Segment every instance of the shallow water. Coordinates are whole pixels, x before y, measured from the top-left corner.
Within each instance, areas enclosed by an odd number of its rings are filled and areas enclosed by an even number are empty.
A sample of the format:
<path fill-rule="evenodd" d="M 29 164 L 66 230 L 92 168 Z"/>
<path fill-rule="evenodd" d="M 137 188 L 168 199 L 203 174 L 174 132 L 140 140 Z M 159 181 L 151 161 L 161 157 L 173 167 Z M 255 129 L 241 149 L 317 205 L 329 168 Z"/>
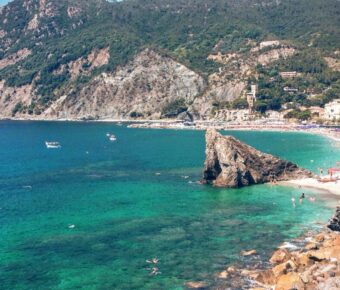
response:
<path fill-rule="evenodd" d="M 0 289 L 182 289 L 186 281 L 203 280 L 214 285 L 214 274 L 232 263 L 252 263 L 238 254 L 245 249 L 256 249 L 264 259 L 281 242 L 298 236 L 307 230 L 320 227 L 319 222 L 326 222 L 333 211 L 325 201 L 318 199 L 316 203 L 306 202 L 293 208 L 290 198 L 299 196 L 301 190 L 280 186 L 260 185 L 236 190 L 218 189 L 194 183 L 200 179 L 204 158 L 204 132 L 192 131 L 129 129 L 105 123 L 17 122 L 2 121 L 0 128 Z M 299 133 L 256 132 L 228 132 L 261 150 L 293 161 L 314 171 L 319 167 L 330 167 L 340 157 L 340 153 L 328 140 L 318 136 Z M 158 257 L 160 275 L 150 277 L 146 259 Z M 59 150 L 45 149 L 44 140 L 59 141 L 63 147 Z M 117 142 L 107 141 L 106 132 L 113 132 L 118 138 Z M 310 195 L 317 196 L 316 192 L 305 192 Z"/>

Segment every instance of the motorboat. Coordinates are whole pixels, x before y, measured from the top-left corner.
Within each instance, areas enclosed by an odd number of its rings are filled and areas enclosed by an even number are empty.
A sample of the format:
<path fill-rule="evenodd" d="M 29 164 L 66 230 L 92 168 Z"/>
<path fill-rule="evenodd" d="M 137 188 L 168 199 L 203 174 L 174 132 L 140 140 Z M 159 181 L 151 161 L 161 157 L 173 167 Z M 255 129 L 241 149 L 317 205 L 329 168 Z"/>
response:
<path fill-rule="evenodd" d="M 59 142 L 52 141 L 54 142 L 45 141 L 45 144 L 48 149 L 54 149 L 61 148 L 61 146 Z"/>
<path fill-rule="evenodd" d="M 113 134 L 111 134 L 108 136 L 110 141 L 116 141 L 117 139 L 115 135 Z"/>

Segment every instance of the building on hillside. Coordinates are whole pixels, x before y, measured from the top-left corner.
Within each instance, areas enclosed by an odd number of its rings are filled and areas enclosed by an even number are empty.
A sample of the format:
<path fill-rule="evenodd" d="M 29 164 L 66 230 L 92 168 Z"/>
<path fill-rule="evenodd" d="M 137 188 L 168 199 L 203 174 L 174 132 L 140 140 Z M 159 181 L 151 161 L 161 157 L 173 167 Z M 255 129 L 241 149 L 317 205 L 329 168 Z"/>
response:
<path fill-rule="evenodd" d="M 257 85 L 251 85 L 251 91 L 246 94 L 249 110 L 249 112 L 251 115 L 254 111 L 255 104 L 256 100 L 257 89 Z"/>
<path fill-rule="evenodd" d="M 336 120 L 340 120 L 340 99 L 336 99 L 331 102 L 326 104 L 325 107 L 325 113 L 324 118 L 327 120 L 335 121 Z"/>
<path fill-rule="evenodd" d="M 280 41 L 276 40 L 272 41 L 264 41 L 260 43 L 260 49 L 262 49 L 268 47 L 278 46 L 280 45 Z"/>
<path fill-rule="evenodd" d="M 279 73 L 282 78 L 294 78 L 298 76 L 298 73 L 295 71 L 290 71 L 286 72 L 281 72 Z"/>
<path fill-rule="evenodd" d="M 285 92 L 294 93 L 298 92 L 298 89 L 290 87 L 284 87 L 284 89 L 283 89 Z"/>

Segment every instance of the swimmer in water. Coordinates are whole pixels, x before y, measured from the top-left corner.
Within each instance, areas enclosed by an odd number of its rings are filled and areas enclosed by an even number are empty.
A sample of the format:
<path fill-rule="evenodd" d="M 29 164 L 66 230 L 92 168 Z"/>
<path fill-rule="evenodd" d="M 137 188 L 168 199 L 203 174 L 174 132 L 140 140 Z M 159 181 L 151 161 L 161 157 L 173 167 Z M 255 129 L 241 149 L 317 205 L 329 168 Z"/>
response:
<path fill-rule="evenodd" d="M 160 259 L 154 258 L 150 260 L 146 260 L 147 263 L 156 264 L 160 261 L 158 260 Z"/>
<path fill-rule="evenodd" d="M 160 271 L 159 273 L 159 268 L 158 267 L 154 267 L 150 270 L 152 270 L 150 273 L 150 275 L 157 275 L 161 273 Z"/>
<path fill-rule="evenodd" d="M 293 205 L 294 208 L 295 206 L 295 200 L 294 196 L 291 200 Z"/>
<path fill-rule="evenodd" d="M 299 204 L 300 202 L 300 205 L 305 197 L 305 195 L 306 194 L 302 193 L 299 198 Z"/>

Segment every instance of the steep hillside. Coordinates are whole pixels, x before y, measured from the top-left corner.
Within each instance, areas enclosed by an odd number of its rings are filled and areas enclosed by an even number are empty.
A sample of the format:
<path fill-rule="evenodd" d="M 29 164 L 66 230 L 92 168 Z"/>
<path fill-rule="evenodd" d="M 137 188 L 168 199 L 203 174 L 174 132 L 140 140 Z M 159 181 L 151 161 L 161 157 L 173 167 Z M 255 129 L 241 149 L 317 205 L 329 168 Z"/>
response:
<path fill-rule="evenodd" d="M 163 109 L 178 100 L 182 100 L 184 105 L 192 103 L 205 86 L 203 78 L 199 75 L 168 57 L 164 57 L 150 50 L 145 50 L 139 54 L 128 64 L 112 73 L 103 73 L 95 77 L 85 85 L 79 91 L 71 89 L 69 95 L 63 96 L 54 103 L 42 115 L 48 118 L 77 118 L 90 119 L 102 117 L 107 118 L 128 118 L 141 117 L 158 119 L 163 115 L 168 113 Z M 183 110 L 187 110 L 184 106 Z"/>
<path fill-rule="evenodd" d="M 304 105 L 322 104 L 338 95 L 340 91 L 338 63 L 340 58 L 340 2 L 336 0 L 241 0 L 219 0 L 215 1 L 195 0 L 127 0 L 118 2 L 101 0 L 14 0 L 0 10 L 0 99 L 1 117 L 56 118 L 70 117 L 75 118 L 136 118 L 174 117 L 187 109 L 197 118 L 212 118 L 216 110 L 231 107 L 244 107 L 244 101 L 238 101 L 253 82 L 259 83 L 259 110 L 278 109 L 292 97 L 282 95 L 282 88 L 290 84 L 278 77 L 279 71 L 291 69 L 303 72 L 303 80 L 294 80 L 294 84 L 319 93 L 318 100 L 311 102 L 296 96 Z M 310 55 L 313 61 L 308 61 L 308 66 L 315 66 L 316 70 L 306 68 L 306 55 Z M 263 46 L 266 40 L 280 40 L 275 45 Z M 268 80 L 276 78 L 275 85 Z M 299 61 L 302 66 L 293 68 Z M 150 69 L 143 65 L 149 62 Z"/>

